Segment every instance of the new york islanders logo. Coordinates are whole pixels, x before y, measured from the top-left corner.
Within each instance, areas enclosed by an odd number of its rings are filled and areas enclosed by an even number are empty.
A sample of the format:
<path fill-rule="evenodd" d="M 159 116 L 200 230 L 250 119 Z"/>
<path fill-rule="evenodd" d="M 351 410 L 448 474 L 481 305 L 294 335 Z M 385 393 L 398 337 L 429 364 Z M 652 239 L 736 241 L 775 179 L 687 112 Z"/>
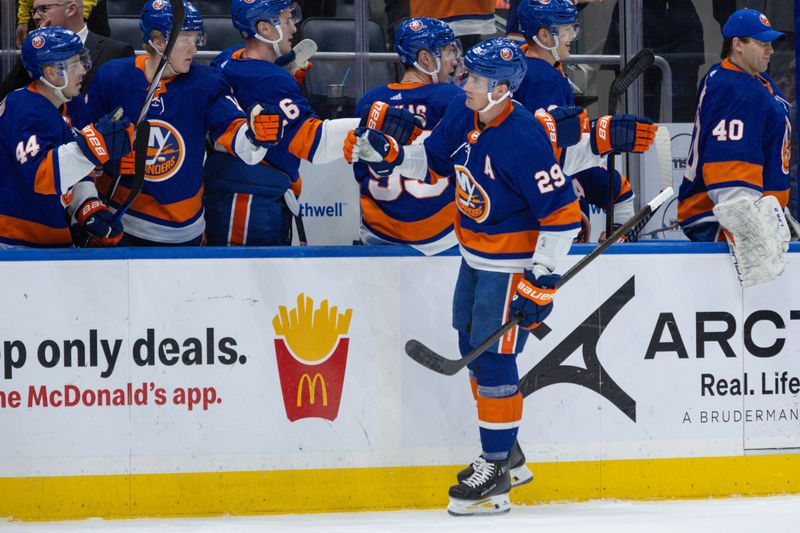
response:
<path fill-rule="evenodd" d="M 164 0 L 155 0 L 152 4 L 153 9 L 157 10 L 161 10 L 163 9 L 165 5 L 163 1 Z"/>
<path fill-rule="evenodd" d="M 764 14 L 760 14 L 760 22 L 766 26 L 771 27 L 771 24 L 769 20 Z"/>
<path fill-rule="evenodd" d="M 167 122 L 159 120 L 150 120 L 151 126 L 146 163 L 145 180 L 155 182 L 167 180 L 176 174 L 182 166 L 185 156 L 185 144 L 181 135 L 175 127 Z"/>
<path fill-rule="evenodd" d="M 39 35 L 37 36 L 36 36 L 32 39 L 31 44 L 34 48 L 39 49 L 40 49 L 44 46 L 46 41 L 44 37 L 40 35 Z"/>
<path fill-rule="evenodd" d="M 455 165 L 454 168 L 456 176 L 456 203 L 458 208 L 463 214 L 479 223 L 483 222 L 487 219 L 490 212 L 491 204 L 490 200 L 486 192 L 474 178 L 468 168 L 460 165 Z"/>
<path fill-rule="evenodd" d="M 502 59 L 506 61 L 510 61 L 513 57 L 513 51 L 509 48 L 506 47 L 501 49 L 499 54 Z"/>
<path fill-rule="evenodd" d="M 409 28 L 413 31 L 418 31 L 422 30 L 423 26 L 424 26 L 421 20 L 417 19 L 413 19 L 409 24 Z"/>

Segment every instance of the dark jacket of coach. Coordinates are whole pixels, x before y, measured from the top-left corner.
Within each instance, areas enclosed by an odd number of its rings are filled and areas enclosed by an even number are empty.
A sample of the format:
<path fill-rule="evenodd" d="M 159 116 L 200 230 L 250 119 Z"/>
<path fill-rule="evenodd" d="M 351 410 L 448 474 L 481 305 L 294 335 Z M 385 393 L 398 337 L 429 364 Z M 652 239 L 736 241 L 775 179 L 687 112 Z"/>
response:
<path fill-rule="evenodd" d="M 63 0 L 54 4 L 54 0 L 34 0 L 32 6 L 32 17 L 37 27 L 61 26 L 74 32 L 80 37 L 90 54 L 92 62 L 92 68 L 85 76 L 81 90 L 83 95 L 87 92 L 94 74 L 99 66 L 105 62 L 112 59 L 134 55 L 133 47 L 129 44 L 93 33 L 88 30 L 83 18 L 83 0 Z M 10 92 L 31 83 L 31 79 L 19 59 L 11 72 L 0 85 L 0 100 Z"/>

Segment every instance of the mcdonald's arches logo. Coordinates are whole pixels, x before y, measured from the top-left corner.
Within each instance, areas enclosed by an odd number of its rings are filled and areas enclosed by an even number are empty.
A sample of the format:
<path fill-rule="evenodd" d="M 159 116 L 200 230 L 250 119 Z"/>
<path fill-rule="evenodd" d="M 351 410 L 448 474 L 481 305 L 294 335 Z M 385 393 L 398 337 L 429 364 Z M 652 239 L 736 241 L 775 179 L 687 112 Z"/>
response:
<path fill-rule="evenodd" d="M 328 405 L 328 401 L 326 384 L 323 376 L 319 373 L 315 373 L 313 379 L 305 372 L 301 377 L 297 392 L 296 407 L 301 407 L 303 401 L 302 396 L 304 384 L 307 384 L 309 392 L 309 404 L 314 405 L 315 403 L 315 395 L 317 383 L 319 381 L 321 385 L 321 392 L 322 406 L 325 407 Z"/>
<path fill-rule="evenodd" d="M 341 314 L 336 306 L 329 307 L 327 300 L 323 300 L 315 311 L 313 299 L 300 293 L 297 298 L 297 307 L 291 309 L 281 306 L 273 319 L 273 326 L 276 336 L 274 342 L 284 405 L 287 417 L 292 422 L 304 418 L 321 418 L 334 421 L 338 414 L 344 383 L 349 343 L 348 333 L 352 310 L 347 308 Z"/>

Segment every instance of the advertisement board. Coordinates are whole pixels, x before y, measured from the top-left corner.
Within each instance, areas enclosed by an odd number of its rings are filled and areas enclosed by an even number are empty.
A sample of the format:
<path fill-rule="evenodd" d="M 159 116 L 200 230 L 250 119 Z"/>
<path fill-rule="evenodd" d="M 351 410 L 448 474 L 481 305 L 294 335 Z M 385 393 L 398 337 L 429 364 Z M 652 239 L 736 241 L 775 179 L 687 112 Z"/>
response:
<path fill-rule="evenodd" d="M 350 249 L 322 248 L 238 257 L 223 250 L 176 258 L 139 257 L 122 259 L 51 260 L 1 261 L 2 279 L 19 281 L 0 286 L 4 309 L 0 330 L 0 494 L 0 516 L 20 516 L 9 493 L 26 480 L 119 476 L 126 484 L 140 476 L 270 472 L 289 477 L 309 471 L 367 472 L 374 468 L 403 472 L 420 487 L 480 454 L 475 408 L 465 371 L 451 378 L 436 374 L 405 357 L 402 346 L 413 337 L 447 357 L 458 358 L 457 336 L 450 326 L 452 292 L 461 258 L 453 255 L 425 258 L 403 248 L 345 256 Z M 786 271 L 776 282 L 743 291 L 722 245 L 642 244 L 614 247 L 560 290 L 548 324 L 552 331 L 541 340 L 531 337 L 517 362 L 530 387 L 519 438 L 530 464 L 561 466 L 564 483 L 570 483 L 567 466 L 623 461 L 692 460 L 800 450 L 800 342 L 796 333 L 800 311 L 786 295 L 800 291 L 798 254 L 790 252 Z M 544 482 L 529 501 L 560 498 Z M 391 492 L 381 506 L 409 505 Z M 589 248 L 576 246 L 568 259 L 574 263 Z M 258 512 L 242 502 L 242 512 Z"/>

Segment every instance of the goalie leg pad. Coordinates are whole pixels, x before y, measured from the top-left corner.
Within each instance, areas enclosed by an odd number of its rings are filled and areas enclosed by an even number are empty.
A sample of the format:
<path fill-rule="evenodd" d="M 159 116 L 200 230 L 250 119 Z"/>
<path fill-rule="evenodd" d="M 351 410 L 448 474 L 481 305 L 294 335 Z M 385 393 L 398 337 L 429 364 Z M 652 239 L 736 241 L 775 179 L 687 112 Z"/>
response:
<path fill-rule="evenodd" d="M 790 231 L 790 241 L 794 242 L 800 240 L 800 222 L 792 215 L 788 208 L 784 208 L 784 216 Z"/>
<path fill-rule="evenodd" d="M 788 227 L 782 215 L 782 211 L 774 197 L 766 196 L 755 202 L 743 197 L 717 204 L 713 211 L 724 230 L 733 262 L 742 286 L 748 287 L 775 279 L 785 270 L 784 255 L 788 245 Z"/>

